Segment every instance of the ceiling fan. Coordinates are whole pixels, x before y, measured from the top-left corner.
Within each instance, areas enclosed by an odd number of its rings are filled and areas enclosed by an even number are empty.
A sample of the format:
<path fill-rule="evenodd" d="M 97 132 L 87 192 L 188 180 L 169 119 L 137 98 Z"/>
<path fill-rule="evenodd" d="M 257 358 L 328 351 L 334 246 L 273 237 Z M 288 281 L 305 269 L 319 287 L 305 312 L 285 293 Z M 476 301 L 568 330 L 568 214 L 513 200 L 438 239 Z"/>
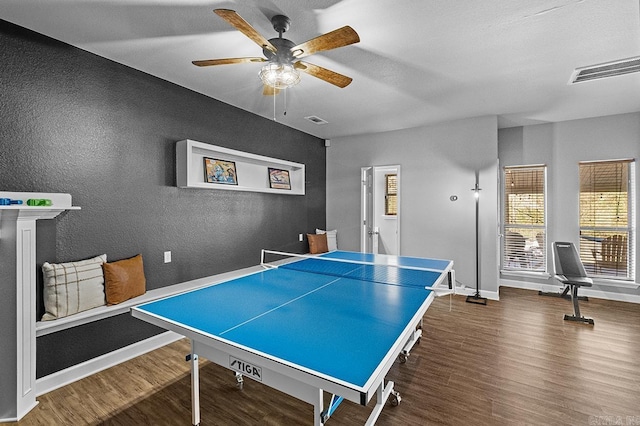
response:
<path fill-rule="evenodd" d="M 215 9 L 214 12 L 232 26 L 241 32 L 261 47 L 265 58 L 259 57 L 251 57 L 216 59 L 191 61 L 199 67 L 253 62 L 266 63 L 261 69 L 260 76 L 264 84 L 263 95 L 276 95 L 281 89 L 285 89 L 296 84 L 301 80 L 299 70 L 341 88 L 345 87 L 351 83 L 351 78 L 320 66 L 309 63 L 300 59 L 318 52 L 325 51 L 353 44 L 360 41 L 358 34 L 349 26 L 345 26 L 297 45 L 291 41 L 282 37 L 283 33 L 289 29 L 290 19 L 283 15 L 276 15 L 270 19 L 274 29 L 279 34 L 277 38 L 267 40 L 239 15 L 235 11 L 227 9 Z"/>

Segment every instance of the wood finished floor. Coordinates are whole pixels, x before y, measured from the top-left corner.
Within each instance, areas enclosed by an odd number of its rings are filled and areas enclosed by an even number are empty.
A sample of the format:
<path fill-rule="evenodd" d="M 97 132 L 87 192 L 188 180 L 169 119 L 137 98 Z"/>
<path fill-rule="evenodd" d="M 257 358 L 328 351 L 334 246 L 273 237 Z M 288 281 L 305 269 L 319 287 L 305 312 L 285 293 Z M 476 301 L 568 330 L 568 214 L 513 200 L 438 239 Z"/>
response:
<path fill-rule="evenodd" d="M 640 305 L 594 299 L 580 303 L 584 315 L 595 318 L 595 327 L 563 321 L 563 314 L 571 312 L 570 302 L 562 299 L 542 297 L 533 291 L 502 288 L 500 302 L 492 301 L 486 307 L 465 303 L 464 297 L 455 296 L 449 312 L 450 297 L 439 298 L 430 307 L 425 317 L 423 337 L 405 364 L 396 363 L 388 376 L 402 396 L 402 403 L 396 407 L 386 404 L 377 425 L 525 425 L 640 425 Z M 183 340 L 39 397 L 40 404 L 17 425 L 189 425 L 191 421 L 189 371 L 183 356 L 189 351 L 188 342 Z M 294 425 L 313 424 L 313 408 L 309 405 L 248 379 L 242 391 L 235 386 L 235 379 L 229 371 L 211 363 L 201 362 L 201 389 L 202 425 Z M 326 424 L 335 426 L 364 424 L 373 402 L 367 407 L 344 402 Z"/>

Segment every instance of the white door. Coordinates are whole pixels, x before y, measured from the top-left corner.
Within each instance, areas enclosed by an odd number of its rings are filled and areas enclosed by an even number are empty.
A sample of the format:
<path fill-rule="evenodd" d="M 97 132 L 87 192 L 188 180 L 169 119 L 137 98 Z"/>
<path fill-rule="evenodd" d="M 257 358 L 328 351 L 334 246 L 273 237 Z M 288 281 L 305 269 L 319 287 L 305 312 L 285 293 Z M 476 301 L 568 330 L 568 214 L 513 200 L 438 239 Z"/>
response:
<path fill-rule="evenodd" d="M 399 188 L 400 166 L 373 166 L 362 168 L 362 204 L 361 251 L 370 253 L 400 255 L 399 227 L 400 216 L 399 205 Z M 395 194 L 391 194 L 388 182 L 395 182 Z M 394 212 L 389 211 L 390 206 L 394 207 Z"/>
<path fill-rule="evenodd" d="M 361 207 L 362 212 L 361 217 L 361 251 L 367 253 L 377 253 L 378 249 L 377 238 L 377 234 L 374 234 L 374 218 L 373 214 L 374 208 L 373 173 L 373 167 L 361 168 L 361 175 L 362 187 L 361 192 L 362 196 Z"/>

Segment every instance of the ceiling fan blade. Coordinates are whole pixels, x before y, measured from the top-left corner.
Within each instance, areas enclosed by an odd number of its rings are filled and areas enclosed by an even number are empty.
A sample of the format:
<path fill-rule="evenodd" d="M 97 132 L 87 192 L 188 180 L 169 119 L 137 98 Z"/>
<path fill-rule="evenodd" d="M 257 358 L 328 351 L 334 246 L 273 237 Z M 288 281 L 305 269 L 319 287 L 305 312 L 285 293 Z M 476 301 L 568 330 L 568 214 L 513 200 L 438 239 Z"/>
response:
<path fill-rule="evenodd" d="M 259 33 L 247 22 L 234 11 L 227 9 L 215 9 L 214 12 L 223 19 L 257 44 L 262 48 L 265 48 L 275 53 L 277 50 L 272 44 Z"/>
<path fill-rule="evenodd" d="M 358 34 L 349 26 L 346 26 L 317 37 L 306 42 L 293 47 L 291 51 L 295 58 L 301 58 L 322 51 L 334 49 L 356 43 L 360 41 Z"/>
<path fill-rule="evenodd" d="M 346 76 L 322 67 L 310 63 L 299 61 L 294 64 L 295 68 L 308 74 L 332 84 L 338 87 L 343 88 L 347 86 L 352 82 L 352 78 Z"/>
<path fill-rule="evenodd" d="M 263 87 L 263 95 L 266 96 L 272 96 L 277 95 L 280 91 L 280 89 L 275 88 L 265 84 Z"/>
<path fill-rule="evenodd" d="M 218 59 L 202 60 L 192 61 L 193 64 L 200 67 L 204 66 L 208 66 L 221 65 L 242 63 L 255 62 L 265 62 L 266 59 L 258 57 L 246 57 L 244 58 L 230 58 Z"/>

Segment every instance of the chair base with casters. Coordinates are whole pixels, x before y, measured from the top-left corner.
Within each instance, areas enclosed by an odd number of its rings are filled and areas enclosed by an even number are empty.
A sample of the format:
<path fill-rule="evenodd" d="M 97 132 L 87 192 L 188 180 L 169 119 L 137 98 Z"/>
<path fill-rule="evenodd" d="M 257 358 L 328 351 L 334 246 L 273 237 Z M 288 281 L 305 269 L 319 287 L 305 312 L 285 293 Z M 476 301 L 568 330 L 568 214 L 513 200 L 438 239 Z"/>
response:
<path fill-rule="evenodd" d="M 574 315 L 564 315 L 564 320 L 584 323 L 594 325 L 594 320 L 581 315 L 578 302 L 579 301 L 578 290 L 581 287 L 592 287 L 593 281 L 587 275 L 576 248 L 572 242 L 553 242 L 555 278 L 566 286 L 564 292 L 557 294 L 561 297 L 569 292 L 574 310 Z"/>

